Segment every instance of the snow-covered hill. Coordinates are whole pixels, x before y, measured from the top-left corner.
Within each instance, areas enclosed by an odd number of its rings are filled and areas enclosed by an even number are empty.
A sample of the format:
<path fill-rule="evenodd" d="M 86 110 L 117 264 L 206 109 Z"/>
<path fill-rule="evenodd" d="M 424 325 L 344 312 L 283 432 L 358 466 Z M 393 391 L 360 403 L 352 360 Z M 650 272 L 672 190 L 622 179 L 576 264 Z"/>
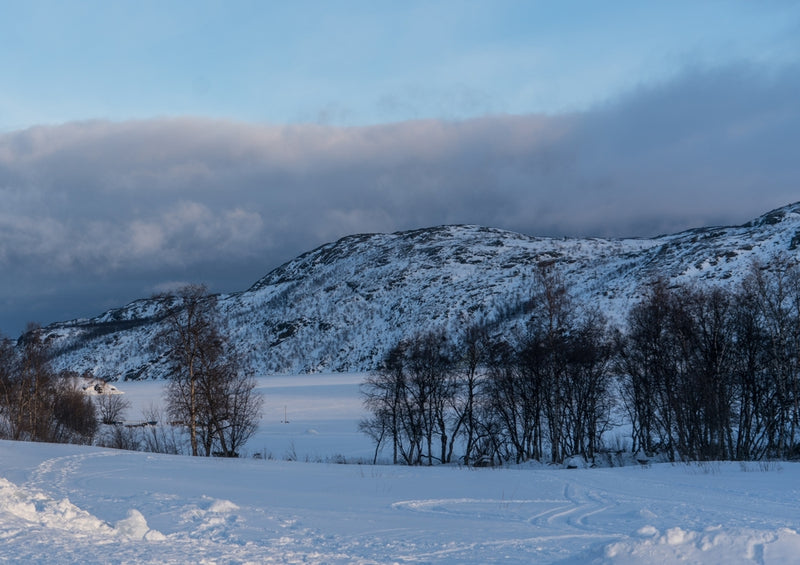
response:
<path fill-rule="evenodd" d="M 387 349 L 400 338 L 435 326 L 457 331 L 472 323 L 493 324 L 500 329 L 519 323 L 520 306 L 529 295 L 534 271 L 543 261 L 557 267 L 574 296 L 599 306 L 613 322 L 621 323 L 628 308 L 638 300 L 642 284 L 660 275 L 675 281 L 697 280 L 703 283 L 739 280 L 755 261 L 768 262 L 777 255 L 800 258 L 800 202 L 768 213 L 742 226 L 702 228 L 649 239 L 596 239 L 542 238 L 478 226 L 444 226 L 397 233 L 353 235 L 317 248 L 277 268 L 243 292 L 220 296 L 219 302 L 229 324 L 229 331 L 239 351 L 250 359 L 259 373 L 294 373 L 328 371 L 366 371 L 375 367 Z M 46 334 L 58 352 L 57 366 L 91 373 L 109 379 L 159 377 L 163 370 L 148 347 L 155 330 L 153 301 L 139 300 L 95 318 L 52 324 Z"/>

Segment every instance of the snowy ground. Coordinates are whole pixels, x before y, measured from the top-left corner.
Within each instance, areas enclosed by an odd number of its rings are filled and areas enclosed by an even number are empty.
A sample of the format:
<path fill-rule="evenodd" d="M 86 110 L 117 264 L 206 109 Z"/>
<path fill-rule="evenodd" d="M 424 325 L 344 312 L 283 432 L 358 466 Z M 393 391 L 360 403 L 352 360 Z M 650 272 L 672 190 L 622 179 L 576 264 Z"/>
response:
<path fill-rule="evenodd" d="M 261 431 L 248 448 L 273 455 L 274 460 L 228 460 L 156 455 L 71 446 L 0 442 L 0 561 L 64 563 L 396 563 L 799 563 L 800 551 L 800 463 L 752 464 L 659 465 L 595 470 L 416 468 L 307 462 L 319 460 L 371 458 L 371 444 L 354 430 L 361 413 L 357 375 L 264 378 L 260 384 L 268 399 Z M 158 383 L 119 384 L 136 406 L 146 406 L 161 390 Z M 288 453 L 298 461 L 283 461 Z"/>
<path fill-rule="evenodd" d="M 261 393 L 264 401 L 258 433 L 245 446 L 246 455 L 282 460 L 291 459 L 314 462 L 337 459 L 373 461 L 374 447 L 369 438 L 357 430 L 357 422 L 365 416 L 358 387 L 364 378 L 364 374 L 329 374 L 308 376 L 301 375 L 261 377 L 258 381 L 257 391 Z M 126 419 L 132 421 L 146 421 L 152 405 L 160 409 L 164 386 L 162 381 L 123 382 L 117 384 L 132 405 L 126 414 Z"/>

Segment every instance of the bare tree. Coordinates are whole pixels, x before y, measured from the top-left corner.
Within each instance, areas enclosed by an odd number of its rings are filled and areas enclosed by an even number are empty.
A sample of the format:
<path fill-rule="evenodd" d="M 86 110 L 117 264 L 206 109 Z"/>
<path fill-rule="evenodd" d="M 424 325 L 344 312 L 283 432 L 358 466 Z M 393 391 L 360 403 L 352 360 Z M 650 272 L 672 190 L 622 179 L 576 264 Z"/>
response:
<path fill-rule="evenodd" d="M 17 354 L 12 341 L 4 336 L 0 335 L 0 424 L 2 424 L 2 429 L 0 429 L 0 437 L 13 437 L 17 419 L 14 404 L 18 398 L 17 390 L 18 386 L 16 375 L 15 373 L 17 364 Z"/>
<path fill-rule="evenodd" d="M 530 300 L 526 309 L 528 315 L 527 332 L 511 341 L 497 340 L 485 350 L 489 353 L 485 358 L 486 376 L 480 389 L 483 408 L 479 428 L 483 430 L 482 445 L 493 449 L 493 455 L 519 463 L 531 459 L 543 460 L 548 447 L 550 462 L 561 463 L 568 455 L 581 455 L 591 460 L 600 446 L 600 437 L 610 424 L 612 368 L 614 343 L 604 318 L 595 310 L 586 308 L 571 297 L 562 278 L 546 263 L 537 269 Z"/>
<path fill-rule="evenodd" d="M 16 374 L 17 378 L 15 396 L 11 409 L 15 411 L 14 439 L 29 439 L 33 441 L 46 441 L 50 439 L 50 435 L 55 393 L 56 376 L 49 363 L 47 348 L 42 336 L 42 330 L 38 325 L 30 324 L 21 339 L 22 343 Z"/>
<path fill-rule="evenodd" d="M 672 391 L 672 349 L 669 339 L 669 328 L 671 315 L 670 292 L 664 280 L 656 280 L 648 287 L 644 299 L 628 312 L 627 334 L 620 344 L 617 370 L 622 376 L 621 395 L 632 425 L 633 451 L 641 449 L 648 454 L 664 448 L 672 456 L 672 414 L 667 408 Z"/>
<path fill-rule="evenodd" d="M 543 430 L 540 376 L 533 349 L 523 348 L 516 349 L 505 340 L 498 340 L 491 346 L 487 368 L 487 374 L 481 392 L 486 409 L 483 411 L 480 425 L 487 435 L 487 446 L 491 451 L 491 457 L 501 460 L 513 459 L 517 463 L 541 458 L 543 446 Z"/>
<path fill-rule="evenodd" d="M 137 428 L 127 428 L 132 432 L 132 436 L 139 447 L 137 448 L 148 452 L 172 454 L 186 454 L 186 436 L 171 423 L 165 422 L 161 410 L 154 402 L 142 410 L 142 416 L 147 425 Z"/>
<path fill-rule="evenodd" d="M 752 345 L 741 341 L 745 334 L 737 334 L 737 330 L 752 332 L 744 319 L 744 310 L 735 311 L 736 300 L 732 293 L 721 288 L 697 288 L 681 285 L 670 288 L 657 281 L 643 301 L 632 310 L 629 316 L 628 335 L 620 349 L 620 368 L 624 374 L 622 393 L 634 423 L 635 442 L 647 451 L 663 450 L 673 461 L 676 456 L 686 460 L 724 459 L 736 456 L 737 444 L 733 423 L 737 418 L 737 399 L 744 399 L 737 390 L 742 384 L 736 377 L 738 367 L 742 367 L 737 348 L 744 354 Z M 748 411 L 749 406 L 739 404 L 738 409 Z M 753 422 L 747 417 L 743 431 Z"/>
<path fill-rule="evenodd" d="M 393 443 L 393 461 L 397 462 L 401 458 L 407 465 L 421 465 L 424 459 L 429 466 L 436 462 L 445 463 L 449 462 L 461 420 L 453 407 L 458 384 L 451 357 L 450 345 L 443 332 L 429 332 L 401 341 L 390 350 L 380 370 L 368 377 L 362 387 L 365 405 L 373 415 L 360 423 L 360 429 L 376 440 L 376 457 L 382 443 L 389 435 Z"/>
<path fill-rule="evenodd" d="M 54 403 L 52 407 L 52 425 L 48 440 L 63 443 L 73 443 L 90 444 L 94 437 L 99 427 L 96 408 L 91 398 L 84 393 L 82 389 L 77 386 L 77 374 L 63 373 L 59 375 L 54 396 Z"/>
<path fill-rule="evenodd" d="M 424 442 L 425 455 L 430 466 L 435 459 L 444 464 L 448 462 L 447 449 L 451 430 L 452 416 L 449 409 L 455 390 L 455 384 L 447 336 L 442 332 L 430 332 L 413 337 L 406 351 L 408 376 L 406 383 L 407 391 L 407 399 L 414 415 L 417 419 Z M 434 453 L 433 440 L 439 440 L 438 455 Z"/>
<path fill-rule="evenodd" d="M 359 423 L 359 429 L 371 437 L 376 445 L 373 461 L 376 461 L 383 444 L 390 437 L 392 442 L 392 462 L 397 465 L 401 453 L 407 452 L 403 445 L 405 440 L 404 427 L 401 423 L 405 391 L 405 364 L 404 360 L 406 343 L 401 340 L 388 351 L 380 367 L 375 373 L 368 375 L 361 387 L 364 404 L 371 415 Z"/>
<path fill-rule="evenodd" d="M 465 441 L 463 458 L 465 465 L 470 466 L 473 454 L 480 435 L 479 420 L 478 416 L 479 408 L 478 404 L 482 377 L 481 372 L 488 362 L 489 338 L 485 329 L 477 325 L 471 325 L 466 328 L 462 341 L 461 352 L 457 362 L 457 370 L 459 374 L 459 386 L 453 398 L 454 406 L 458 419 L 456 430 L 460 429 Z M 457 434 L 453 433 L 450 451 L 452 456 L 452 443 Z"/>
<path fill-rule="evenodd" d="M 735 390 L 737 397 L 735 403 L 739 410 L 736 416 L 736 439 L 735 458 L 739 460 L 761 459 L 766 456 L 771 447 L 770 440 L 779 409 L 775 401 L 775 388 L 772 376 L 770 356 L 771 349 L 768 345 L 771 341 L 767 325 L 764 321 L 764 311 L 758 282 L 753 271 L 743 282 L 741 289 L 736 295 L 732 320 L 735 341 L 733 374 L 736 383 Z"/>
<path fill-rule="evenodd" d="M 100 419 L 103 424 L 111 425 L 119 423 L 126 411 L 131 408 L 131 404 L 122 394 L 107 394 L 103 393 L 95 396 L 95 400 L 98 413 Z"/>
<path fill-rule="evenodd" d="M 562 400 L 566 405 L 565 431 L 563 435 L 565 442 L 563 452 L 582 456 L 592 461 L 601 445 L 601 436 L 610 426 L 612 374 L 612 364 L 615 354 L 613 334 L 608 328 L 605 318 L 595 310 L 583 310 L 579 321 L 571 331 L 567 341 L 566 361 L 567 371 L 566 385 Z"/>
<path fill-rule="evenodd" d="M 180 289 L 175 295 L 169 294 L 160 297 L 160 306 L 163 317 L 164 328 L 157 337 L 156 346 L 165 346 L 172 370 L 168 401 L 170 415 L 177 420 L 183 420 L 189 431 L 192 456 L 199 455 L 198 428 L 200 424 L 201 404 L 198 384 L 203 377 L 203 362 L 216 358 L 220 352 L 220 337 L 217 332 L 216 309 L 214 298 L 209 296 L 205 286 L 190 285 Z"/>
<path fill-rule="evenodd" d="M 168 411 L 173 420 L 182 422 L 188 428 L 192 455 L 198 456 L 202 446 L 205 455 L 236 456 L 239 449 L 255 431 L 260 416 L 261 400 L 255 391 L 255 383 L 245 371 L 229 345 L 225 336 L 215 297 L 209 294 L 204 286 L 190 285 L 181 289 L 175 294 L 160 297 L 164 328 L 157 336 L 155 347 L 164 348 L 172 370 L 168 393 Z"/>
<path fill-rule="evenodd" d="M 241 367 L 241 365 L 229 354 L 207 370 L 207 377 L 201 380 L 201 395 L 205 412 L 205 443 L 206 453 L 227 457 L 237 457 L 240 449 L 256 431 L 261 415 L 262 397 L 255 392 L 256 383 Z"/>
<path fill-rule="evenodd" d="M 19 440 L 83 443 L 90 442 L 97 430 L 97 417 L 92 401 L 75 386 L 75 375 L 68 372 L 56 372 L 51 368 L 49 346 L 41 328 L 34 324 L 30 324 L 14 349 L 8 340 L 0 340 L 0 407 L 2 411 L 5 436 Z"/>
<path fill-rule="evenodd" d="M 775 457 L 797 457 L 798 434 L 800 430 L 800 269 L 796 261 L 784 255 L 777 255 L 767 264 L 755 264 L 744 284 L 744 293 L 753 298 L 760 326 L 763 351 L 761 366 L 769 384 L 769 402 L 763 407 L 768 413 L 769 426 L 767 431 L 768 455 Z"/>

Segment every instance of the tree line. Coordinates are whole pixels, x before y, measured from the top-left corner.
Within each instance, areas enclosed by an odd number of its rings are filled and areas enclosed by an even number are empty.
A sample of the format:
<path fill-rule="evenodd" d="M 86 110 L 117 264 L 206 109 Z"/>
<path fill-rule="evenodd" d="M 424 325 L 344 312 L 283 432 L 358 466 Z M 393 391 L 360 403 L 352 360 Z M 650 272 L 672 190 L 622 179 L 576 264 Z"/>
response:
<path fill-rule="evenodd" d="M 53 370 L 51 363 L 53 352 L 43 330 L 32 324 L 16 344 L 0 337 L 0 437 L 19 440 L 97 444 L 119 448 L 210 456 L 237 457 L 243 445 L 255 433 L 261 414 L 262 399 L 255 389 L 255 381 L 248 367 L 240 361 L 229 341 L 216 299 L 203 285 L 188 285 L 174 292 L 155 297 L 159 329 L 149 342 L 141 345 L 152 350 L 169 370 L 164 398 L 168 422 L 161 421 L 161 412 L 153 409 L 148 416 L 154 425 L 146 432 L 122 426 L 120 420 L 129 403 L 120 397 L 106 395 L 88 396 L 79 385 L 93 376 Z M 99 438 L 100 422 L 107 425 L 105 433 Z M 183 449 L 183 435 L 188 445 Z"/>
<path fill-rule="evenodd" d="M 424 465 L 460 462 L 470 466 L 534 460 L 559 464 L 576 455 L 592 461 L 606 445 L 610 430 L 625 428 L 631 435 L 628 450 L 648 459 L 657 455 L 671 461 L 724 459 L 747 460 L 800 457 L 800 273 L 796 265 L 785 259 L 754 267 L 737 285 L 703 287 L 654 279 L 641 288 L 641 299 L 627 312 L 623 329 L 612 326 L 597 309 L 578 302 L 569 292 L 559 274 L 546 264 L 537 270 L 529 302 L 524 305 L 526 324 L 516 332 L 500 334 L 487 327 L 467 327 L 458 336 L 430 330 L 399 341 L 387 354 L 380 368 L 366 378 L 361 390 L 369 415 L 359 427 L 375 441 L 375 460 L 382 449 L 391 449 L 393 463 Z"/>

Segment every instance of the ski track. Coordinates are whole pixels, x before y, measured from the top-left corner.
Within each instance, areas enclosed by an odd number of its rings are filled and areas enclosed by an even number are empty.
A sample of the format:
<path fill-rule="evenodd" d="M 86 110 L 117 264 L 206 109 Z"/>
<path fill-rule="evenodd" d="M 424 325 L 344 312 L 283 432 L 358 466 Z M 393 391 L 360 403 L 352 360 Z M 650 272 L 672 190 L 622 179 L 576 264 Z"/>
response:
<path fill-rule="evenodd" d="M 587 490 L 574 481 L 561 480 L 559 485 L 563 498 L 517 499 L 444 499 L 414 500 L 395 503 L 393 507 L 400 510 L 467 518 L 481 517 L 497 521 L 515 522 L 529 526 L 530 537 L 509 537 L 508 539 L 466 544 L 456 544 L 444 550 L 415 555 L 423 561 L 444 558 L 458 560 L 493 562 L 497 561 L 526 563 L 533 559 L 537 562 L 551 562 L 570 557 L 564 550 L 565 542 L 585 550 L 594 545 L 614 542 L 625 537 L 615 532 L 605 532 L 588 523 L 593 516 L 600 515 L 614 506 L 600 492 Z"/>

